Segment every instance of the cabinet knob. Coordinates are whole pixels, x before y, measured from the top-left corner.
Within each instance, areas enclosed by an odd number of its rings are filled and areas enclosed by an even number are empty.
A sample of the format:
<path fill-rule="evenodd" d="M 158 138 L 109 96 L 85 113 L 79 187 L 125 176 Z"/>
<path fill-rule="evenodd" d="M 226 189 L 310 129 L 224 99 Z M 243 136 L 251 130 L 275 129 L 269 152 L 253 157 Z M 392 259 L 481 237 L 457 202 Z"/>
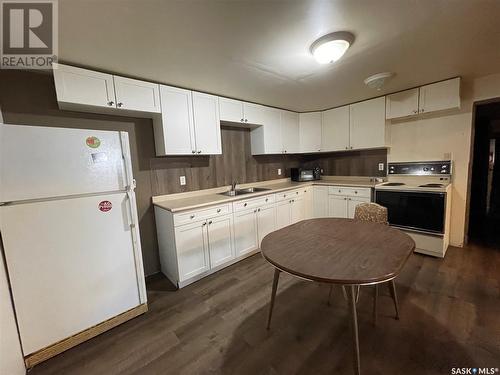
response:
<path fill-rule="evenodd" d="M 422 114 L 424 111 L 424 109 L 421 109 Z"/>
<path fill-rule="evenodd" d="M 299 193 L 297 190 L 296 194 L 298 195 Z"/>
<path fill-rule="evenodd" d="M 347 200 L 346 196 L 345 198 L 344 196 L 344 200 Z"/>
<path fill-rule="evenodd" d="M 244 119 L 242 117 L 241 122 L 244 122 Z"/>
<path fill-rule="evenodd" d="M 267 198 L 265 200 L 267 203 L 269 199 Z"/>
<path fill-rule="evenodd" d="M 415 114 L 418 113 L 418 110 L 413 110 L 414 115 Z"/>
<path fill-rule="evenodd" d="M 221 211 L 221 209 L 217 209 L 217 213 L 220 213 Z"/>
<path fill-rule="evenodd" d="M 246 120 L 245 118 L 245 122 L 248 122 L 247 118 Z"/>
<path fill-rule="evenodd" d="M 316 150 L 319 152 L 322 150 L 320 149 Z"/>
<path fill-rule="evenodd" d="M 201 226 L 204 226 L 208 223 L 205 222 L 201 224 L 203 225 Z"/>
<path fill-rule="evenodd" d="M 356 191 L 353 193 L 357 194 L 359 192 Z"/>
<path fill-rule="evenodd" d="M 109 105 L 107 106 L 113 106 L 114 104 L 114 102 L 113 101 L 109 101 L 107 104 Z"/>
<path fill-rule="evenodd" d="M 198 150 L 197 153 L 199 154 L 203 151 L 200 150 Z"/>
<path fill-rule="evenodd" d="M 350 146 L 350 149 L 353 149 L 353 146 Z"/>
<path fill-rule="evenodd" d="M 192 150 L 192 154 L 195 154 L 197 152 L 194 150 Z"/>
<path fill-rule="evenodd" d="M 208 224 L 211 225 L 212 223 L 212 221 L 209 221 Z"/>
<path fill-rule="evenodd" d="M 256 213 L 257 211 L 257 209 L 256 209 L 252 212 Z"/>
<path fill-rule="evenodd" d="M 195 215 L 190 215 L 190 219 L 194 219 L 195 217 Z"/>
<path fill-rule="evenodd" d="M 247 205 L 247 203 L 244 203 L 244 207 L 248 206 Z"/>
<path fill-rule="evenodd" d="M 262 210 L 260 208 L 256 211 L 260 212 Z"/>
<path fill-rule="evenodd" d="M 122 102 L 118 102 L 117 105 L 118 107 L 122 107 L 123 105 L 123 103 Z"/>

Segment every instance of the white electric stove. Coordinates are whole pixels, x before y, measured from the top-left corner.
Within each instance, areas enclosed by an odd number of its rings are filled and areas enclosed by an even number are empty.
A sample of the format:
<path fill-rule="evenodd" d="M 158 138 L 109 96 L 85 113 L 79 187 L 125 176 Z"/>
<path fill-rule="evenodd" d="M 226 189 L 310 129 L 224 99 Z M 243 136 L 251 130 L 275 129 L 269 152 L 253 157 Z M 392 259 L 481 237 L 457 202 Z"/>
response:
<path fill-rule="evenodd" d="M 388 208 L 389 224 L 401 229 L 410 235 L 416 242 L 416 251 L 422 253 L 444 258 L 449 242 L 451 203 L 451 187 L 452 165 L 451 161 L 421 161 L 417 162 L 388 163 L 388 181 L 375 186 L 375 201 Z"/>

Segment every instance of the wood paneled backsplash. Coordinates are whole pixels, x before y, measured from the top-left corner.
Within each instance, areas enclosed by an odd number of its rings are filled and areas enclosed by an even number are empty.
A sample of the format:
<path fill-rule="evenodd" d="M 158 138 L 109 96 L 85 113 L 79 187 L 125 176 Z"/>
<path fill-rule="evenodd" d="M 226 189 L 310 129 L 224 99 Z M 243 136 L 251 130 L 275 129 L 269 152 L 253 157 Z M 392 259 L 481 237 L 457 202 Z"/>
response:
<path fill-rule="evenodd" d="M 151 178 L 153 195 L 159 195 L 204 189 L 230 185 L 233 180 L 239 183 L 247 183 L 289 177 L 289 168 L 301 166 L 313 167 L 319 165 L 326 175 L 359 176 L 384 176 L 385 172 L 378 172 L 378 163 L 387 163 L 387 151 L 383 149 L 322 154 L 300 155 L 269 155 L 251 156 L 250 130 L 227 127 L 222 127 L 222 155 L 205 156 L 165 157 L 151 159 Z M 181 186 L 179 182 L 180 176 L 186 176 L 186 185 Z M 278 169 L 282 169 L 282 176 L 278 175 Z"/>

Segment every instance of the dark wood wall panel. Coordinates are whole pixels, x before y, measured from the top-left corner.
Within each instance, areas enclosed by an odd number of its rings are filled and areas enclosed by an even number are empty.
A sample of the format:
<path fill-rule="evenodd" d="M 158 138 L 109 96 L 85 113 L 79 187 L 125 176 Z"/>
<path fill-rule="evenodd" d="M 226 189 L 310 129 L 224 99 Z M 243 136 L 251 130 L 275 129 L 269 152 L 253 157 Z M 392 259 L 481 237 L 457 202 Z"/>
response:
<path fill-rule="evenodd" d="M 378 163 L 387 163 L 387 151 L 383 149 L 322 154 L 318 155 L 269 155 L 251 156 L 250 130 L 227 127 L 222 127 L 222 155 L 205 156 L 165 157 L 151 159 L 151 178 L 153 195 L 159 195 L 204 189 L 230 185 L 233 180 L 239 183 L 247 183 L 289 177 L 289 168 L 301 166 L 312 167 L 319 165 L 326 175 L 359 176 L 384 176 L 385 172 L 378 172 Z M 179 182 L 180 176 L 186 176 L 186 186 L 181 186 Z M 277 170 L 282 168 L 282 176 L 278 175 Z"/>

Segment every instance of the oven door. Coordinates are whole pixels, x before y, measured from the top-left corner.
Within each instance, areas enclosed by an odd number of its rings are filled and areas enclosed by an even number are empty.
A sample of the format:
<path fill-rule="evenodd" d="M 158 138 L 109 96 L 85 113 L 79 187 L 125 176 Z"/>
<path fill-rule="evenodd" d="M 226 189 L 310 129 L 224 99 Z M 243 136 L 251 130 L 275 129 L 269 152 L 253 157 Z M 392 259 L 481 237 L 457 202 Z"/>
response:
<path fill-rule="evenodd" d="M 444 233 L 446 205 L 446 193 L 442 192 L 422 192 L 410 191 L 388 190 L 376 190 L 375 202 L 388 208 L 388 220 L 390 225 L 417 231 L 439 235 Z"/>

